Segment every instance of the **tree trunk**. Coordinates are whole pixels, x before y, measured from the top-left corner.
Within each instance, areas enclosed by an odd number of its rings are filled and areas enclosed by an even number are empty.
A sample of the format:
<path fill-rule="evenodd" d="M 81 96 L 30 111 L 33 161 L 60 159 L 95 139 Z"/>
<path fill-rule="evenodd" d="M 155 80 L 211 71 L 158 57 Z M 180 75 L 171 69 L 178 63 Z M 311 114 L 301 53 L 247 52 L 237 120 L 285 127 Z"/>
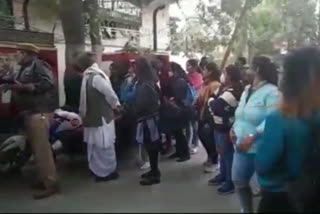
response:
<path fill-rule="evenodd" d="M 29 0 L 24 0 L 23 2 L 23 6 L 22 10 L 24 11 L 22 11 L 24 22 L 25 30 L 31 31 L 30 30 L 29 15 L 28 10 Z"/>
<path fill-rule="evenodd" d="M 239 31 L 238 41 L 239 43 L 235 49 L 235 56 L 237 57 L 244 56 L 248 57 L 248 22 L 248 14 L 246 14 L 244 20 L 243 19 L 243 23 L 240 33 Z"/>
<path fill-rule="evenodd" d="M 92 51 L 96 53 L 97 54 L 97 58 L 98 64 L 101 64 L 102 60 L 102 56 L 103 48 L 101 39 L 100 28 L 101 27 L 99 15 L 99 9 L 98 0 L 87 0 L 87 3 L 89 15 L 89 27 L 90 33 L 89 31 L 91 41 L 92 49 Z"/>
<path fill-rule="evenodd" d="M 318 31 L 317 34 L 318 32 L 317 45 L 320 45 L 320 0 L 317 1 L 318 13 L 318 18 L 317 22 L 318 26 Z"/>
<path fill-rule="evenodd" d="M 246 0 L 244 3 L 244 6 L 242 8 L 237 22 L 233 33 L 231 38 L 229 42 L 225 53 L 223 59 L 221 63 L 221 69 L 223 69 L 224 68 L 226 64 L 232 49 L 232 47 L 237 37 L 238 32 L 241 27 L 242 22 L 243 24 L 243 20 L 245 17 L 245 15 L 248 9 L 250 4 L 250 0 Z"/>
<path fill-rule="evenodd" d="M 85 33 L 83 13 L 83 2 L 78 0 L 60 0 L 60 17 L 61 21 L 66 44 L 65 56 L 66 60 L 66 66 L 72 64 L 77 57 L 79 55 L 85 51 Z"/>

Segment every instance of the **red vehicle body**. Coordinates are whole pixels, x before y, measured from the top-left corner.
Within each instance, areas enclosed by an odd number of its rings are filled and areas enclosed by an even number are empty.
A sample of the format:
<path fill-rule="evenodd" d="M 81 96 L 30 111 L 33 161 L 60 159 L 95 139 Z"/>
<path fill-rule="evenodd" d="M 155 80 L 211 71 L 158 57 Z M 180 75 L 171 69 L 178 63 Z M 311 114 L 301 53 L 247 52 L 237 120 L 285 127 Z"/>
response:
<path fill-rule="evenodd" d="M 2 97 L 3 93 L 0 89 L 0 133 L 5 132 L 6 132 L 10 125 L 8 127 L 8 122 L 11 123 L 12 118 L 18 114 L 18 113 L 15 107 L 12 103 L 3 103 L 2 101 Z M 52 68 L 53 74 L 57 84 L 58 82 L 58 71 L 57 52 L 56 48 L 44 48 L 40 46 L 40 52 L 39 57 L 49 63 Z M 15 55 L 17 51 L 16 45 L 0 44 L 0 56 L 1 60 L 10 60 L 12 64 L 16 64 L 15 59 Z M 7 70 L 3 70 L 3 72 L 7 72 Z"/>
<path fill-rule="evenodd" d="M 162 70 L 160 76 L 160 83 L 162 88 L 165 88 L 168 82 L 169 77 L 168 73 L 170 69 L 170 66 L 169 55 L 165 53 L 151 53 L 153 54 L 146 55 L 144 56 L 150 59 L 155 59 L 155 58 L 160 60 L 162 65 Z M 112 61 L 115 63 L 125 63 L 131 61 L 129 60 L 134 60 L 141 56 L 141 54 L 137 53 L 130 53 L 122 51 L 119 52 L 107 53 L 102 54 L 102 61 Z"/>

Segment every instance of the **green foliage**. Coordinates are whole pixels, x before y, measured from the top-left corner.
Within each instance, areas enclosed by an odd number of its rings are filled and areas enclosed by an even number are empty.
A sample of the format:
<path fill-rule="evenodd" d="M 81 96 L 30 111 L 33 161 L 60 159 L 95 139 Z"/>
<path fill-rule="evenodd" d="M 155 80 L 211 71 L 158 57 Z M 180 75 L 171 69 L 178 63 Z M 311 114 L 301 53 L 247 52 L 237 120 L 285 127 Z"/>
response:
<path fill-rule="evenodd" d="M 168 49 L 175 53 L 184 52 L 186 56 L 196 53 L 200 53 L 211 56 L 217 47 L 223 45 L 227 45 L 229 39 L 231 35 L 233 28 L 234 22 L 233 18 L 216 6 L 210 6 L 205 4 L 200 0 L 196 10 L 197 14 L 196 17 L 191 18 L 187 20 L 186 25 L 178 33 L 177 29 L 177 25 L 173 20 L 170 24 L 170 30 L 171 40 L 170 45 Z"/>
<path fill-rule="evenodd" d="M 6 16 L 10 15 L 10 11 L 8 3 L 6 0 L 2 0 L 1 2 L 0 0 L 0 15 L 2 15 Z"/>
<path fill-rule="evenodd" d="M 256 54 L 274 54 L 279 53 L 279 46 L 284 43 L 288 44 L 288 49 L 293 49 L 312 44 L 318 44 L 319 26 L 318 19 L 316 13 L 317 0 L 281 0 L 283 1 L 275 0 L 264 0 L 260 5 L 253 9 L 248 20 L 249 24 L 249 42 L 253 45 Z"/>

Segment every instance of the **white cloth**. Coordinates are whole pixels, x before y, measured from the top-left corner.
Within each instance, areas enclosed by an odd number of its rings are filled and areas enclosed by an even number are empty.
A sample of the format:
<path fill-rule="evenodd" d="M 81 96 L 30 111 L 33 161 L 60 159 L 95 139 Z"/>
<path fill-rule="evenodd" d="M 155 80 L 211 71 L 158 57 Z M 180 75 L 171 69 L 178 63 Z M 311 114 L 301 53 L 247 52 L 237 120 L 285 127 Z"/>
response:
<path fill-rule="evenodd" d="M 101 84 L 97 84 L 102 90 L 102 92 L 97 88 L 99 91 L 105 95 L 107 95 L 105 90 L 106 88 L 110 89 L 110 86 L 112 88 L 111 83 L 107 75 L 99 68 L 98 64 L 95 63 L 84 72 L 83 77 L 81 88 L 81 92 L 80 103 L 79 112 L 81 117 L 84 118 L 86 114 L 87 106 L 86 102 L 87 100 L 87 94 L 86 90 L 87 88 L 87 84 L 90 74 L 97 73 L 98 75 L 93 79 L 97 79 L 96 77 L 103 77 L 100 79 L 104 79 L 106 81 L 100 80 L 101 81 L 97 80 Z M 114 91 L 112 90 L 111 91 L 114 93 Z"/>
<path fill-rule="evenodd" d="M 114 148 L 115 138 L 116 140 L 115 131 L 115 126 L 113 120 L 108 124 L 102 116 L 102 126 L 98 127 L 84 127 L 84 140 L 87 144 L 88 150 L 88 157 L 89 167 L 92 172 L 97 176 L 101 177 L 105 177 L 109 175 L 115 171 L 117 165 L 115 152 Z M 82 118 L 86 115 L 87 105 L 86 100 L 87 102 L 87 90 L 87 82 L 90 74 L 95 73 L 102 74 L 100 75 L 95 75 L 92 81 L 92 87 L 98 90 L 102 94 L 103 94 L 106 100 L 114 110 L 120 104 L 118 98 L 113 89 L 110 80 L 106 74 L 99 68 L 97 64 L 93 64 L 92 66 L 85 71 L 81 88 L 81 92 L 80 105 L 79 111 Z"/>
<path fill-rule="evenodd" d="M 87 147 L 88 155 L 89 169 L 97 176 L 102 177 L 106 177 L 112 173 L 115 172 L 117 167 L 116 156 L 114 145 L 106 149 L 98 147 L 98 146 L 90 144 L 88 144 Z"/>
<path fill-rule="evenodd" d="M 118 98 L 113 89 L 110 81 L 108 77 L 104 74 L 102 70 L 100 70 L 97 64 L 93 64 L 92 66 L 85 71 L 81 91 L 80 114 L 84 117 L 86 113 L 86 92 L 87 94 L 86 88 L 86 84 L 88 80 L 88 76 L 94 72 L 96 72 L 103 75 L 98 75 L 94 76 L 92 83 L 92 87 L 98 90 L 102 94 L 104 95 L 106 100 L 112 108 L 116 108 L 120 104 Z M 108 125 L 103 117 L 102 119 L 103 125 L 99 127 L 84 127 L 84 141 L 89 144 L 94 144 L 101 148 L 107 148 L 114 144 L 115 140 L 115 132 L 114 121 L 112 120 Z"/>
<path fill-rule="evenodd" d="M 60 118 L 55 119 L 57 120 L 55 121 L 61 121 L 59 126 L 58 127 L 55 132 L 65 131 L 69 130 L 73 130 L 80 127 L 82 125 L 82 121 L 81 117 L 77 114 L 72 112 L 64 111 L 60 109 L 56 109 L 58 110 L 55 110 L 54 114 L 60 117 L 66 118 L 68 120 L 63 120 L 62 122 Z"/>
<path fill-rule="evenodd" d="M 108 125 L 106 122 L 103 117 L 102 119 L 103 123 L 103 126 L 97 127 L 84 127 L 84 141 L 88 144 L 95 145 L 99 147 L 100 148 L 104 148 L 104 149 L 108 148 L 114 144 L 116 139 L 115 132 L 115 128 L 114 121 L 111 121 Z"/>

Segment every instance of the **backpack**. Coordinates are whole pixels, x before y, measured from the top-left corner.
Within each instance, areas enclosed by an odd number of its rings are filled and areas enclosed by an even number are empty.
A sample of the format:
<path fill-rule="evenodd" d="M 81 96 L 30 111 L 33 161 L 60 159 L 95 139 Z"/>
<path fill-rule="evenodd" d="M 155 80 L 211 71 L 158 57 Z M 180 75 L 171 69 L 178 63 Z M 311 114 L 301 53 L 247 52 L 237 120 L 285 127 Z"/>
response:
<path fill-rule="evenodd" d="M 183 101 L 186 106 L 190 106 L 194 105 L 197 99 L 198 95 L 198 93 L 196 89 L 188 83 L 188 86 L 187 95 L 185 99 Z"/>

